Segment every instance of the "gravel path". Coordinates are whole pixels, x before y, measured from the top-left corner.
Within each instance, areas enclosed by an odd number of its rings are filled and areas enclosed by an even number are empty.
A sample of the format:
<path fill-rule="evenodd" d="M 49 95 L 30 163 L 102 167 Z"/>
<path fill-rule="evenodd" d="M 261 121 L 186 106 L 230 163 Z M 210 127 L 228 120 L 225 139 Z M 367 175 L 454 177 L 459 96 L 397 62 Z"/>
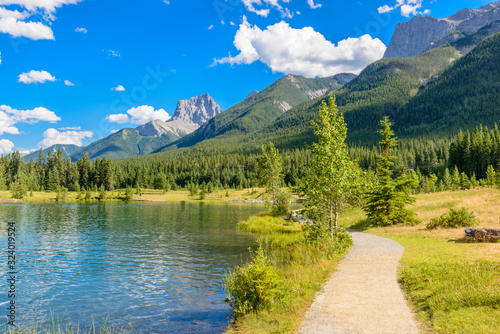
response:
<path fill-rule="evenodd" d="M 299 334 L 345 334 L 349 333 L 391 334 L 420 333 L 411 311 L 407 305 L 397 281 L 397 265 L 404 251 L 403 246 L 392 240 L 365 233 L 352 231 L 354 245 L 351 250 L 319 294 L 308 312 Z"/>

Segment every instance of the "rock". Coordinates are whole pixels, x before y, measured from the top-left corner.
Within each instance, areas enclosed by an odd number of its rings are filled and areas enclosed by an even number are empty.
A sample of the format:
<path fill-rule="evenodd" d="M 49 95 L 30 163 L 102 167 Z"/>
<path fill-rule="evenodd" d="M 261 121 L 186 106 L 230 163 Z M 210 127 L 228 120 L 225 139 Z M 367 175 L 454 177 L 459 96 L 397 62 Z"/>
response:
<path fill-rule="evenodd" d="M 476 240 L 495 239 L 500 239 L 500 229 L 496 229 L 474 228 L 465 228 L 465 232 L 467 236 L 468 237 Z"/>
<path fill-rule="evenodd" d="M 247 99 L 252 96 L 260 92 L 256 90 L 253 91 L 246 96 L 246 100 Z"/>
<path fill-rule="evenodd" d="M 285 112 L 291 109 L 293 107 L 285 101 L 281 101 L 273 100 L 273 104 L 275 105 L 284 112 Z"/>
<path fill-rule="evenodd" d="M 384 58 L 403 57 L 413 57 L 431 48 L 448 43 L 475 33 L 484 27 L 500 19 L 500 1 L 496 1 L 477 9 L 463 9 L 452 16 L 440 19 L 429 16 L 422 17 L 418 16 L 414 17 L 409 21 L 397 24 L 396 28 L 390 43 L 385 52 Z"/>
<path fill-rule="evenodd" d="M 202 95 L 186 100 L 180 100 L 172 118 L 167 121 L 157 120 L 147 123 L 136 128 L 139 133 L 144 136 L 149 136 L 156 137 L 170 132 L 176 136 L 181 137 L 194 131 L 216 115 L 222 112 L 222 110 L 218 104 L 207 94 Z"/>

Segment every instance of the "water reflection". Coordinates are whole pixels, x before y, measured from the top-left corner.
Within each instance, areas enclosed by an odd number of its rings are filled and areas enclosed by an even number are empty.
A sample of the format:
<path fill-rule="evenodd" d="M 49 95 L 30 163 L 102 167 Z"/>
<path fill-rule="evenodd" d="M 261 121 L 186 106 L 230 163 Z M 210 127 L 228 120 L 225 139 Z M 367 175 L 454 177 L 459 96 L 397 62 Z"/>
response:
<path fill-rule="evenodd" d="M 15 220 L 18 230 L 17 248 L 18 268 L 17 321 L 26 325 L 35 322 L 42 324 L 50 321 L 51 313 L 57 318 L 63 317 L 84 327 L 93 321 L 97 324 L 108 315 L 114 325 L 125 326 L 131 323 L 137 332 L 150 333 L 216 333 L 224 331 L 228 321 L 229 309 L 223 302 L 224 294 L 220 281 L 228 269 L 239 263 L 253 242 L 253 237 L 236 229 L 236 223 L 263 209 L 260 205 L 250 205 L 189 203 L 151 204 L 94 204 L 65 205 L 0 205 L 0 243 L 6 245 L 6 222 Z M 5 293 L 0 293 L 0 306 L 2 310 L 8 301 Z"/>

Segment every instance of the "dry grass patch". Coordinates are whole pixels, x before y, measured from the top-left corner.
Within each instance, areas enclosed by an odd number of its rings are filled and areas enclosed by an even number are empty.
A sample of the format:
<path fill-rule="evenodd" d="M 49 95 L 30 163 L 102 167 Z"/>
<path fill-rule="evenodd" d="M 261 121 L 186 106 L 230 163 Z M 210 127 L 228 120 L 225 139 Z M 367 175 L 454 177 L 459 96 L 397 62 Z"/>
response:
<path fill-rule="evenodd" d="M 463 228 L 427 230 L 426 225 L 432 218 L 436 218 L 447 212 L 452 208 L 458 209 L 464 207 L 474 212 L 479 222 L 479 227 L 500 229 L 500 188 L 482 188 L 471 190 L 425 194 L 418 195 L 414 209 L 422 223 L 417 226 L 396 226 L 367 229 L 367 232 L 392 239 L 405 246 L 405 252 L 400 264 L 400 278 L 405 291 L 420 319 L 426 325 L 428 332 L 439 333 L 498 333 L 500 326 L 500 263 L 500 243 L 470 242 L 466 239 Z M 362 215 L 361 210 L 352 210 L 343 221 L 344 226 L 353 226 Z"/>

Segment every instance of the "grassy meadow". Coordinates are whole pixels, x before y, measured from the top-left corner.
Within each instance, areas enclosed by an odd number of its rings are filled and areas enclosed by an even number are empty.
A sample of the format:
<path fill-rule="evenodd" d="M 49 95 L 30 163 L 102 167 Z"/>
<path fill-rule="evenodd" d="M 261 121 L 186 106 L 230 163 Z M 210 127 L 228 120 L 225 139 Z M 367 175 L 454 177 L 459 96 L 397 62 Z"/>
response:
<path fill-rule="evenodd" d="M 300 224 L 286 222 L 280 217 L 272 217 L 259 215 L 239 224 L 240 229 L 254 233 L 260 236 L 260 242 L 268 258 L 272 263 L 273 270 L 276 275 L 277 291 L 276 300 L 263 308 L 236 317 L 235 322 L 228 327 L 227 333 L 294 333 L 298 330 L 302 320 L 308 308 L 312 303 L 316 295 L 321 289 L 349 248 L 349 242 L 343 241 L 336 242 L 337 247 L 332 247 L 332 242 L 309 244 L 305 242 L 305 235 Z"/>
<path fill-rule="evenodd" d="M 139 194 L 134 192 L 133 201 L 173 202 L 176 201 L 197 201 L 201 200 L 200 195 L 191 196 L 188 190 L 171 190 L 167 192 L 162 190 L 142 189 Z M 223 189 L 215 191 L 211 193 L 206 193 L 204 200 L 207 201 L 261 201 L 263 196 L 264 188 L 254 188 L 241 190 L 233 189 Z M 55 202 L 57 192 L 38 191 L 40 192 L 29 192 L 23 197 L 23 203 L 51 202 Z M 125 192 L 125 188 L 120 190 L 106 191 L 106 201 L 120 201 Z M 70 203 L 78 201 L 76 192 L 68 192 L 65 201 Z M 12 199 L 12 195 L 10 191 L 0 191 L 0 200 L 8 200 Z M 98 192 L 93 191 L 91 194 L 91 200 L 97 200 Z"/>
<path fill-rule="evenodd" d="M 365 229 L 365 232 L 371 233 L 395 240 L 405 247 L 405 252 L 400 265 L 400 281 L 408 299 L 427 331 L 435 333 L 500 333 L 500 242 L 472 242 L 466 239 L 464 228 L 427 230 L 426 225 L 432 218 L 436 218 L 454 208 L 466 207 L 474 212 L 479 222 L 479 227 L 500 229 L 500 188 L 481 188 L 472 190 L 444 192 L 418 195 L 414 209 L 423 223 L 416 226 L 399 226 Z M 342 217 L 342 226 L 358 228 L 357 223 L 365 217 L 361 209 L 347 210 Z"/>

